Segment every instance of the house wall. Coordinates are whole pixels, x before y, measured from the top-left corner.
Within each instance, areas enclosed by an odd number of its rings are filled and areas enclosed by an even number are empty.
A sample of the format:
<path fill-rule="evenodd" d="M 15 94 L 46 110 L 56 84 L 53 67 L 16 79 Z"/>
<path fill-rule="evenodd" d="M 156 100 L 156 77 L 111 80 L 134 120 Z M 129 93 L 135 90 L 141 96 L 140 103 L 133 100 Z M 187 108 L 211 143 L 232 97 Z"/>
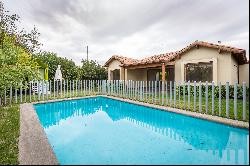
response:
<path fill-rule="evenodd" d="M 231 85 L 235 81 L 237 81 L 237 67 L 236 69 L 236 73 L 235 70 L 232 66 L 236 63 L 232 57 L 230 53 L 220 53 L 219 54 L 218 49 L 207 48 L 203 47 L 198 47 L 200 48 L 193 48 L 185 53 L 179 58 L 181 59 L 177 59 L 175 65 L 175 81 L 184 81 L 184 65 L 187 63 L 192 63 L 202 62 L 213 61 L 213 79 L 215 83 L 220 82 L 224 85 L 229 80 Z"/>
<path fill-rule="evenodd" d="M 230 75 L 231 73 L 231 79 L 229 80 L 230 82 L 230 84 L 234 84 L 235 82 L 238 83 L 238 63 L 232 55 L 231 56 L 231 64 L 230 62 L 231 66 L 231 70 Z"/>
<path fill-rule="evenodd" d="M 120 78 L 122 74 L 121 73 L 122 71 L 120 66 L 121 64 L 119 61 L 115 60 L 114 60 L 111 62 L 110 63 L 108 67 L 108 80 L 112 79 L 111 78 L 110 73 L 112 72 L 109 72 L 116 69 L 120 69 Z"/>
<path fill-rule="evenodd" d="M 126 69 L 127 71 L 127 78 L 126 76 L 127 80 L 145 81 L 147 81 L 147 69 Z"/>
<path fill-rule="evenodd" d="M 243 65 L 239 65 L 239 83 L 242 84 L 244 82 L 246 82 L 247 87 L 249 87 L 249 64 L 245 64 Z"/>

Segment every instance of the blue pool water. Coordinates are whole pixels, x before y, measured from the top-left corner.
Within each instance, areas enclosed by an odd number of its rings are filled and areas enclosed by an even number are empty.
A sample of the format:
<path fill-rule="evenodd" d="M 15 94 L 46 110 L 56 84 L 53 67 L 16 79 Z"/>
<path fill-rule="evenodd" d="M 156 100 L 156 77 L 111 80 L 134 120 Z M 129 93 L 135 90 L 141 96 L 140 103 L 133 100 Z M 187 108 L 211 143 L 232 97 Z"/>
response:
<path fill-rule="evenodd" d="M 91 98 L 43 104 L 36 104 L 35 109 L 52 147 L 60 164 L 249 164 L 249 131 L 186 116 L 132 104 L 102 97 Z"/>

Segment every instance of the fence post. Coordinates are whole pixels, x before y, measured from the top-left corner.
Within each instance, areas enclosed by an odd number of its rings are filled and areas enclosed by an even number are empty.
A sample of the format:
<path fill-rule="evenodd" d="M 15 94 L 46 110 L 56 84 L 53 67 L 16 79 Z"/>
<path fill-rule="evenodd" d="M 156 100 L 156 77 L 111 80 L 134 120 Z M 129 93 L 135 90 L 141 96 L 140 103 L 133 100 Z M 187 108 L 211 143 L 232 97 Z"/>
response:
<path fill-rule="evenodd" d="M 183 83 L 183 97 L 184 107 L 184 111 L 186 108 L 186 104 L 185 91 L 185 80 Z"/>
<path fill-rule="evenodd" d="M 243 82 L 243 119 L 245 122 L 246 118 L 246 82 Z"/>
<path fill-rule="evenodd" d="M 164 89 L 165 85 L 164 84 L 165 80 L 163 81 L 162 82 L 162 107 L 164 104 L 164 95 L 165 95 L 164 91 L 165 87 Z"/>
<path fill-rule="evenodd" d="M 49 84 L 48 80 L 46 80 L 46 99 L 48 102 L 48 90 Z"/>
<path fill-rule="evenodd" d="M 5 85 L 4 92 L 4 105 L 8 104 L 7 103 L 6 98 L 6 87 Z"/>
<path fill-rule="evenodd" d="M 206 81 L 206 93 L 205 91 L 206 95 L 206 114 L 208 114 L 208 81 Z"/>
<path fill-rule="evenodd" d="M 63 85 L 64 89 L 63 92 L 64 90 L 63 95 L 65 99 L 66 96 L 66 91 L 65 93 L 66 87 L 66 82 L 64 78 L 63 84 L 64 86 Z"/>
<path fill-rule="evenodd" d="M 148 100 L 150 104 L 151 102 L 151 98 L 152 100 L 151 95 L 151 81 L 149 81 L 148 84 Z"/>
<path fill-rule="evenodd" d="M 214 81 L 212 81 L 212 115 L 214 115 Z"/>
<path fill-rule="evenodd" d="M 56 93 L 57 99 L 59 95 L 58 92 L 59 89 L 58 80 L 56 80 L 56 85 L 57 95 Z"/>
<path fill-rule="evenodd" d="M 32 97 L 31 90 L 31 82 L 29 82 L 29 94 L 30 102 L 31 104 L 32 100 L 31 95 Z"/>
<path fill-rule="evenodd" d="M 60 95 L 62 99 L 62 80 L 60 80 Z"/>
<path fill-rule="evenodd" d="M 176 82 L 174 80 L 174 108 L 176 108 Z"/>
<path fill-rule="evenodd" d="M 155 91 L 154 100 L 154 104 L 156 104 L 157 98 L 157 81 L 155 81 Z"/>
<path fill-rule="evenodd" d="M 172 81 L 170 81 L 170 108 L 172 105 Z"/>
<path fill-rule="evenodd" d="M 168 84 L 166 80 L 166 106 L 168 106 Z"/>
<path fill-rule="evenodd" d="M 179 105 L 178 105 L 180 109 L 181 107 L 181 99 L 180 101 L 181 92 L 180 87 L 181 89 L 181 82 L 179 80 L 178 85 L 178 95 Z"/>
<path fill-rule="evenodd" d="M 160 101 L 161 93 L 160 95 L 161 91 L 161 81 L 159 81 L 158 87 L 159 85 L 158 96 L 158 103 L 160 106 Z"/>
<path fill-rule="evenodd" d="M 15 102 L 17 105 L 17 84 L 15 84 Z"/>
<path fill-rule="evenodd" d="M 25 104 L 27 102 L 26 98 L 27 92 L 27 81 L 25 81 Z"/>
<path fill-rule="evenodd" d="M 188 110 L 190 110 L 190 79 L 188 82 Z"/>
<path fill-rule="evenodd" d="M 42 101 L 44 101 L 44 87 L 43 89 L 44 80 L 40 81 L 42 82 L 42 87 L 41 85 L 42 91 Z"/>
<path fill-rule="evenodd" d="M 71 90 L 71 79 L 69 82 L 70 92 L 70 99 L 72 95 L 71 94 L 72 93 Z"/>
<path fill-rule="evenodd" d="M 202 91 L 201 80 L 199 83 L 199 111 L 201 114 L 202 110 Z"/>
<path fill-rule="evenodd" d="M 50 86 L 49 84 L 50 92 L 50 97 L 51 99 L 52 92 L 51 83 L 51 79 L 50 82 Z"/>
<path fill-rule="evenodd" d="M 218 104 L 219 110 L 219 116 L 221 116 L 221 83 L 220 81 L 218 87 L 219 85 L 219 106 Z"/>
<path fill-rule="evenodd" d="M 12 105 L 12 82 L 10 85 L 10 105 Z"/>
<path fill-rule="evenodd" d="M 143 97 L 142 99 L 144 103 L 145 101 L 145 84 L 144 86 L 145 82 L 146 81 L 143 81 L 142 86 L 143 92 L 142 90 L 143 94 L 142 98 Z"/>
<path fill-rule="evenodd" d="M 55 87 L 55 79 L 53 80 L 54 86 L 54 100 L 55 98 L 55 92 L 56 94 Z"/>
<path fill-rule="evenodd" d="M 229 82 L 226 82 L 226 117 L 229 118 Z"/>
<path fill-rule="evenodd" d="M 194 81 L 194 112 L 196 112 L 196 81 Z"/>
<path fill-rule="evenodd" d="M 234 87 L 234 118 L 237 119 L 237 82 L 235 82 Z"/>

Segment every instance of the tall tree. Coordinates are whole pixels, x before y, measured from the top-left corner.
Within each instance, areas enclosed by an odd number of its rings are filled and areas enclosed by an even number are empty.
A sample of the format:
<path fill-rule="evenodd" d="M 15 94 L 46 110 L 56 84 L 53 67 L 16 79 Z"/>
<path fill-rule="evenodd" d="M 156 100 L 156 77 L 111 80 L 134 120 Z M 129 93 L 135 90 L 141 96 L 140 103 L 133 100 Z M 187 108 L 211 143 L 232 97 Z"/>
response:
<path fill-rule="evenodd" d="M 78 75 L 79 73 L 79 78 L 82 79 L 98 80 L 102 80 L 107 79 L 107 73 L 106 69 L 99 64 L 95 61 L 91 60 L 90 61 L 84 60 L 82 60 L 82 67 L 80 69 Z"/>

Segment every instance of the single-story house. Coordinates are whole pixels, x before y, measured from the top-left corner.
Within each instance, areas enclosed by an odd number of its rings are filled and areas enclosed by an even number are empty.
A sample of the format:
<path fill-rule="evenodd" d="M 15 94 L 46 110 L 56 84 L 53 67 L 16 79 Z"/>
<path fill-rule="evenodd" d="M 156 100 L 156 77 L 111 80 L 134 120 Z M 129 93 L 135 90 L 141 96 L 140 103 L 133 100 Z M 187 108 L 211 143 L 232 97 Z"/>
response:
<path fill-rule="evenodd" d="M 216 85 L 220 81 L 223 85 L 228 81 L 230 84 L 246 82 L 247 86 L 249 85 L 249 62 L 246 56 L 246 50 L 234 47 L 200 41 L 195 41 L 186 47 L 178 51 L 153 56 L 139 60 L 121 56 L 114 55 L 104 65 L 108 70 L 108 80 L 129 80 L 148 81 L 161 80 L 182 82 L 190 80 L 191 82 L 195 81 L 210 82 L 214 81 Z"/>

